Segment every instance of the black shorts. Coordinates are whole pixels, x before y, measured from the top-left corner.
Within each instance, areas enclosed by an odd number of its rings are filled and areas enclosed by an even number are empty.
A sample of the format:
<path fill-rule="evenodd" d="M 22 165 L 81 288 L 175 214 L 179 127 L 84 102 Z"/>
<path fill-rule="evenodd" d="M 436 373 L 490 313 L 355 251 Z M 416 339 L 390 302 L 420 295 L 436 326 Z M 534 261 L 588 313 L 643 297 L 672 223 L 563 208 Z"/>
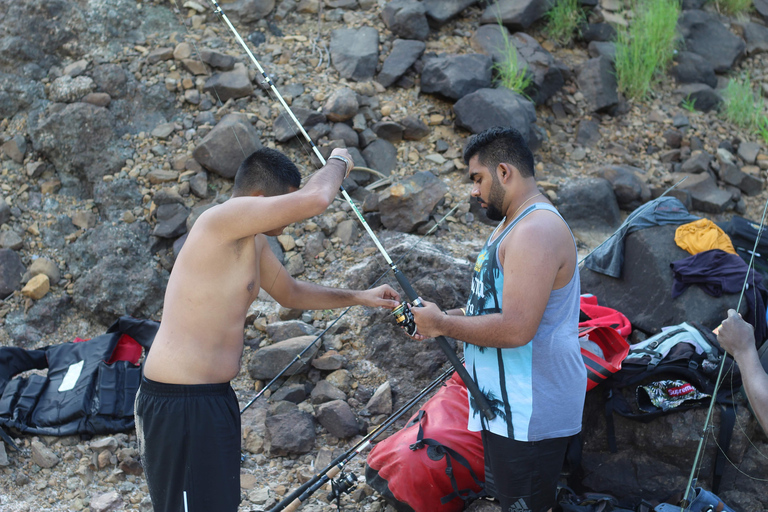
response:
<path fill-rule="evenodd" d="M 503 512 L 545 512 L 555 506 L 556 500 L 557 485 L 564 461 L 569 438 L 557 438 L 531 442 L 523 442 L 497 435 L 487 431 L 482 431 L 482 436 L 485 458 L 485 483 L 488 494 L 500 501 Z"/>
<path fill-rule="evenodd" d="M 229 383 L 197 385 L 182 385 L 159 383 L 143 378 L 135 402 L 136 428 L 140 455 L 147 481 L 154 512 L 236 512 L 240 501 L 240 416 L 236 396 Z"/>

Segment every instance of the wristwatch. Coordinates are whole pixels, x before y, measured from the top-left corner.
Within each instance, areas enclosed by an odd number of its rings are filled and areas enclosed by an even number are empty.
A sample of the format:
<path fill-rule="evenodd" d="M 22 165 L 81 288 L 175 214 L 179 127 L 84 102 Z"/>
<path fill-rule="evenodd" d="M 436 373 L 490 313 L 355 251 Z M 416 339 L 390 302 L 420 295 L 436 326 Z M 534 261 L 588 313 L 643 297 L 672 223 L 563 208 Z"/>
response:
<path fill-rule="evenodd" d="M 338 155 L 331 155 L 328 159 L 328 160 L 335 159 L 340 160 L 344 162 L 346 166 L 346 170 L 345 179 L 349 174 L 352 169 L 352 163 L 348 158 Z"/>

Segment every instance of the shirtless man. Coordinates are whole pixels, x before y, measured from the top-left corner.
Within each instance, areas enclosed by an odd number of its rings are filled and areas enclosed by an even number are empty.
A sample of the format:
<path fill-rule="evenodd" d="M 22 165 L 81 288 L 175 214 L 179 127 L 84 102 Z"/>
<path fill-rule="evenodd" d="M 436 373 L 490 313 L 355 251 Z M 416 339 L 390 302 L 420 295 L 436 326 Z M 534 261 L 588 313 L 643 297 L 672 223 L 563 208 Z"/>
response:
<path fill-rule="evenodd" d="M 246 313 L 262 287 L 284 307 L 303 309 L 326 309 L 357 305 L 392 308 L 398 305 L 399 295 L 388 285 L 364 291 L 335 289 L 294 280 L 271 251 L 265 235 L 278 236 L 288 224 L 323 213 L 333 200 L 342 181 L 354 165 L 346 149 L 335 149 L 327 164 L 312 176 L 301 190 L 299 169 L 280 152 L 264 148 L 247 157 L 238 170 L 231 199 L 203 213 L 192 228 L 172 270 L 165 296 L 162 321 L 144 366 L 144 374 L 135 405 L 137 433 L 140 452 L 155 512 L 236 512 L 240 501 L 240 418 L 237 400 L 229 382 L 239 373 Z"/>
<path fill-rule="evenodd" d="M 580 353 L 578 338 L 579 297 L 580 288 L 575 241 L 565 221 L 538 188 L 535 180 L 533 156 L 520 133 L 513 129 L 497 127 L 475 135 L 464 150 L 464 159 L 468 166 L 468 177 L 473 184 L 471 195 L 479 200 L 489 218 L 501 222 L 481 250 L 474 268 L 470 294 L 466 307 L 442 312 L 435 303 L 425 302 L 425 307 L 412 309 L 418 331 L 415 339 L 422 339 L 443 335 L 464 341 L 465 366 L 497 414 L 488 422 L 470 398 L 469 430 L 482 432 L 485 458 L 486 492 L 499 500 L 505 512 L 546 512 L 555 505 L 556 488 L 569 438 L 580 432 L 586 387 L 586 372 Z"/>

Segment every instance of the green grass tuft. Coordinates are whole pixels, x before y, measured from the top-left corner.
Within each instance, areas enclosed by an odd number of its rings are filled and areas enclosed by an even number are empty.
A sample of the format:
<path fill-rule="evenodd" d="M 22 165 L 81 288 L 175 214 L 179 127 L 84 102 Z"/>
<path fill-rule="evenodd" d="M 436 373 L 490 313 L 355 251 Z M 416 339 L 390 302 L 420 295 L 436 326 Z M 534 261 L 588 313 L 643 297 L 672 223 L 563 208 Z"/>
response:
<path fill-rule="evenodd" d="M 505 58 L 502 61 L 494 63 L 493 68 L 497 75 L 497 80 L 503 87 L 507 88 L 527 97 L 526 91 L 530 86 L 532 82 L 532 77 L 528 72 L 526 64 L 520 62 L 516 46 L 510 41 L 510 37 L 505 27 L 499 23 L 500 31 L 503 37 L 505 46 L 504 51 Z"/>
<path fill-rule="evenodd" d="M 763 122 L 764 101 L 759 91 L 754 91 L 749 75 L 739 79 L 730 79 L 727 86 L 723 91 L 724 103 L 722 113 L 727 120 L 740 127 L 757 131 Z"/>
<path fill-rule="evenodd" d="M 632 99 L 646 99 L 658 79 L 658 73 L 665 69 L 672 59 L 675 46 L 675 31 L 678 17 L 681 8 L 678 0 L 635 0 L 634 5 L 635 16 L 630 26 L 619 30 L 616 48 L 616 68 L 619 90 Z"/>
<path fill-rule="evenodd" d="M 584 11 L 580 6 L 579 0 L 557 0 L 551 9 L 546 13 L 547 23 L 544 32 L 547 37 L 554 40 L 562 45 L 566 45 L 571 42 L 581 22 L 585 17 Z"/>
<path fill-rule="evenodd" d="M 724 14 L 730 15 L 747 14 L 752 8 L 753 0 L 714 0 L 718 10 Z"/>

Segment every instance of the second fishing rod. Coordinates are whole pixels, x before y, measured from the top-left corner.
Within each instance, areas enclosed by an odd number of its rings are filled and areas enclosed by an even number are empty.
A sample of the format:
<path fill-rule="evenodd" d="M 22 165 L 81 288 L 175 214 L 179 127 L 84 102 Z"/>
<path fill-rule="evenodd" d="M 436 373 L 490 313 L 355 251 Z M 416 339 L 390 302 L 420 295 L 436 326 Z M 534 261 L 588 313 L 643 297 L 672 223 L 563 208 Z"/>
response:
<path fill-rule="evenodd" d="M 402 325 L 413 322 L 409 314 L 408 307 L 423 307 L 422 301 L 405 276 L 398 268 L 382 245 L 358 208 L 342 185 L 340 191 L 347 202 L 386 261 L 408 299 L 408 304 L 403 304 L 396 311 L 398 323 Z M 291 119 L 322 165 L 326 165 L 326 159 L 307 133 L 301 123 L 295 116 L 274 84 L 270 76 L 264 70 L 232 23 L 219 5 L 216 0 L 210 0 L 214 8 L 214 12 L 227 26 L 263 77 L 263 84 L 268 86 Z M 489 421 L 493 419 L 495 415 L 482 392 L 461 363 L 456 353 L 451 347 L 445 337 L 439 336 L 435 340 L 464 382 L 483 415 Z"/>

